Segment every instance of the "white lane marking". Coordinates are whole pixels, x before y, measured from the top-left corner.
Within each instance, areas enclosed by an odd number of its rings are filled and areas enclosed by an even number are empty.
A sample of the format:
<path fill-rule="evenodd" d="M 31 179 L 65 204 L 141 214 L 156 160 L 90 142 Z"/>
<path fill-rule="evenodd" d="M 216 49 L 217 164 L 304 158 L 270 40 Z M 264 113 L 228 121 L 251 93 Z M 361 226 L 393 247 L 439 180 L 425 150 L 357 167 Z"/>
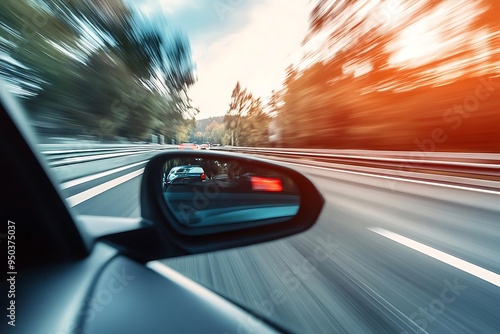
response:
<path fill-rule="evenodd" d="M 390 231 L 378 227 L 368 228 L 368 229 L 376 233 L 401 244 L 447 264 L 468 273 L 492 284 L 500 287 L 500 275 L 468 262 L 428 246 Z"/>
<path fill-rule="evenodd" d="M 72 207 L 77 205 L 110 189 L 130 180 L 142 174 L 144 170 L 144 167 L 138 170 L 109 181 L 95 187 L 89 189 L 80 193 L 67 198 L 70 206 Z"/>
<path fill-rule="evenodd" d="M 91 181 L 105 176 L 116 173 L 126 169 L 130 168 L 143 164 L 147 162 L 147 160 L 145 160 L 140 162 L 126 166 L 121 167 L 99 173 L 92 175 L 69 181 L 62 183 L 61 186 L 62 189 L 65 189 L 79 185 L 83 183 Z"/>
<path fill-rule="evenodd" d="M 421 184 L 450 188 L 484 193 L 496 195 L 500 195 L 500 191 L 490 190 L 475 188 L 471 188 L 463 186 L 452 185 L 427 181 L 414 180 L 410 179 L 394 177 L 373 174 L 361 172 L 348 171 L 339 169 L 307 165 L 294 163 L 282 161 L 279 161 L 285 164 L 295 165 L 302 167 L 313 168 L 330 171 L 366 176 L 390 180 L 400 181 Z M 276 161 L 278 160 L 267 159 L 272 161 Z"/>

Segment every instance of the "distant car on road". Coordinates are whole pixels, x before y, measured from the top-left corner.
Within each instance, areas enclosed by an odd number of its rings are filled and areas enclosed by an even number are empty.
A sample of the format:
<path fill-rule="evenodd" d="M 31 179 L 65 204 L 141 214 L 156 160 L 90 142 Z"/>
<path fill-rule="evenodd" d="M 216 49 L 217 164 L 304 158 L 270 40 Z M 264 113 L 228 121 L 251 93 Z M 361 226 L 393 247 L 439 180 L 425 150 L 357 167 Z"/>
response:
<path fill-rule="evenodd" d="M 196 150 L 200 148 L 195 144 L 193 143 L 181 143 L 178 147 L 179 150 Z"/>
<path fill-rule="evenodd" d="M 208 150 L 209 148 L 209 144 L 208 144 L 204 143 L 206 144 L 201 144 L 200 147 L 201 150 Z"/>

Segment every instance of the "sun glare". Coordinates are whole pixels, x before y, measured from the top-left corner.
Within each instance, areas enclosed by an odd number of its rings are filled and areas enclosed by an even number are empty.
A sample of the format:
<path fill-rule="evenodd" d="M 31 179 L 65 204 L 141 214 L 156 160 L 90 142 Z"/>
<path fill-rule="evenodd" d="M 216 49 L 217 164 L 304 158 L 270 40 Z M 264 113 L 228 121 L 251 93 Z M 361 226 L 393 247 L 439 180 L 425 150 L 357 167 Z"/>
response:
<path fill-rule="evenodd" d="M 493 36 L 488 33 L 487 29 L 476 25 L 477 18 L 487 9 L 481 1 L 453 0 L 455 1 L 445 1 L 403 29 L 395 40 L 389 44 L 388 51 L 392 53 L 389 62 L 389 66 L 405 69 L 423 68 L 422 73 L 428 80 L 421 80 L 422 84 L 428 84 L 430 79 L 434 85 L 439 85 L 452 79 L 460 77 L 465 74 L 474 75 L 481 71 L 492 55 L 491 45 Z"/>

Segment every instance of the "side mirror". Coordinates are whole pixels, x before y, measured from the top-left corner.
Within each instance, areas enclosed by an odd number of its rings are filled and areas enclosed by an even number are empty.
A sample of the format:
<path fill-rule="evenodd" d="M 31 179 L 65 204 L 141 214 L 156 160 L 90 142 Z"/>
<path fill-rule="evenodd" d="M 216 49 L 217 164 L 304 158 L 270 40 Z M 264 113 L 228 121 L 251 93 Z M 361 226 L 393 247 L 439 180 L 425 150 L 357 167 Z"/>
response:
<path fill-rule="evenodd" d="M 150 160 L 145 169 L 141 187 L 141 209 L 143 218 L 155 223 L 165 238 L 169 248 L 168 257 L 226 249 L 277 239 L 304 231 L 314 224 L 322 208 L 324 201 L 317 189 L 305 176 L 294 170 L 264 160 L 233 154 L 206 151 L 178 152 L 159 154 Z"/>

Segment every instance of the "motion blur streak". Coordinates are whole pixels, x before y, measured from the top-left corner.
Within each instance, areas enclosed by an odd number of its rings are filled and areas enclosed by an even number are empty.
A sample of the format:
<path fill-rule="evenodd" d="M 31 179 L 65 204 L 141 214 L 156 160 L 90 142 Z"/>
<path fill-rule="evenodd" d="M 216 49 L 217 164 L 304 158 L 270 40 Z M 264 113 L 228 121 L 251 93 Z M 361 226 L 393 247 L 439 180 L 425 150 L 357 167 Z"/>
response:
<path fill-rule="evenodd" d="M 436 1 L 414 0 L 334 1 L 318 0 L 311 13 L 309 33 L 304 44 L 304 60 L 289 68 L 280 100 L 282 105 L 277 111 L 278 116 L 273 123 L 273 143 L 288 147 L 354 148 L 420 151 L 462 151 L 498 152 L 500 133 L 493 124 L 497 123 L 500 98 L 500 2 L 492 0 L 454 0 Z"/>

